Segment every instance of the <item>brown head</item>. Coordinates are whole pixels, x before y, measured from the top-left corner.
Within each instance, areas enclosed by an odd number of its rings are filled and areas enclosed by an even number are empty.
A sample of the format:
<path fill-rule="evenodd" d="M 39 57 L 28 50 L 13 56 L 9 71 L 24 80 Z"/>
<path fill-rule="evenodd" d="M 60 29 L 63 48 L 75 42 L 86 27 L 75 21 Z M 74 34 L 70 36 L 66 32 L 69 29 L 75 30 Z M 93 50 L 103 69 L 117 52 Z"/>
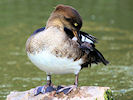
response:
<path fill-rule="evenodd" d="M 77 32 L 79 31 L 82 26 L 82 19 L 78 12 L 73 8 L 70 6 L 68 6 L 60 4 L 61 5 L 57 5 L 55 9 L 52 13 L 47 23 L 47 27 L 52 26 L 50 25 L 58 26 L 63 28 L 65 27 L 73 31 L 74 34 L 77 38 L 78 36 Z"/>

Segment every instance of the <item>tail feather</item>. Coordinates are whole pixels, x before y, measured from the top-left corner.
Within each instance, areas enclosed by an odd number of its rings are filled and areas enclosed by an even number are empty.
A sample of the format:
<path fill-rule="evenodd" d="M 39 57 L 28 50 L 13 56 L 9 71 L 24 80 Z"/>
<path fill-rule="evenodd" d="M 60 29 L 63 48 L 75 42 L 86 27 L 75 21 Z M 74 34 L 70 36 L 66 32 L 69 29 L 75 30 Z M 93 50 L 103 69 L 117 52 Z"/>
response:
<path fill-rule="evenodd" d="M 98 61 L 103 63 L 105 65 L 109 64 L 109 63 L 104 57 L 102 54 L 103 53 L 100 53 L 95 47 L 93 53 L 94 51 L 96 53 L 95 57 L 96 55 L 96 62 L 98 59 Z"/>
<path fill-rule="evenodd" d="M 87 60 L 83 65 L 82 63 L 82 67 L 87 67 L 89 64 L 91 66 L 92 63 L 98 64 L 99 63 L 103 63 L 105 65 L 109 64 L 109 63 L 104 57 L 101 52 L 96 49 L 95 46 L 91 45 L 85 45 L 84 43 L 80 45 L 82 46 L 81 47 L 82 51 L 86 52 L 88 56 L 87 55 Z"/>

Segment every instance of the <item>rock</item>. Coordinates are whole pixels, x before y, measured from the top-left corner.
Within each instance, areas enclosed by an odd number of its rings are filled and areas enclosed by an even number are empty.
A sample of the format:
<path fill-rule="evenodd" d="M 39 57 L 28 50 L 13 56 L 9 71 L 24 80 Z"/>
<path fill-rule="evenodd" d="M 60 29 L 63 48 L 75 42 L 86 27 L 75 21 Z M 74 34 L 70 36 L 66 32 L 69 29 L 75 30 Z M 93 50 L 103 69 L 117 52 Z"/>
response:
<path fill-rule="evenodd" d="M 23 92 L 14 91 L 12 92 L 8 95 L 6 100 L 113 100 L 111 96 L 111 91 L 109 87 L 105 87 L 89 86 L 81 86 L 83 87 L 78 87 L 78 88 L 73 90 L 67 95 L 66 95 L 63 93 L 56 94 L 55 91 L 48 93 L 44 94 L 40 94 L 36 96 L 34 96 L 34 88 Z"/>

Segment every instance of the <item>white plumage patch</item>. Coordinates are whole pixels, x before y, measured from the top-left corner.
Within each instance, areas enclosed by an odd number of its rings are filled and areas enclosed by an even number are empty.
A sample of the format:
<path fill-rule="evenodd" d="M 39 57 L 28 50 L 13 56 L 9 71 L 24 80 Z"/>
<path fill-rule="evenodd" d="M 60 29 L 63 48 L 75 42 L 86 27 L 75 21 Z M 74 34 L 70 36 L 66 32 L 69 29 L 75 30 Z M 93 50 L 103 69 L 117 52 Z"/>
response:
<path fill-rule="evenodd" d="M 77 37 L 73 37 L 72 39 L 73 41 L 77 41 L 78 40 Z"/>
<path fill-rule="evenodd" d="M 84 42 L 92 43 L 93 45 L 94 42 L 87 38 L 82 35 L 81 34 L 82 38 L 81 36 L 81 41 Z M 72 40 L 77 41 L 78 40 L 77 37 L 73 37 Z"/>
<path fill-rule="evenodd" d="M 28 56 L 33 63 L 40 69 L 44 71 L 48 74 L 63 74 L 72 73 L 76 74 L 79 73 L 79 72 L 81 68 L 80 64 L 82 63 L 82 59 L 80 59 L 77 61 L 73 61 L 73 59 L 63 58 L 57 57 L 50 53 L 51 52 L 45 51 L 41 51 L 41 52 L 34 54 L 27 53 L 28 55 Z"/>
<path fill-rule="evenodd" d="M 84 42 L 92 43 L 93 45 L 94 42 L 87 38 L 82 35 L 81 34 L 82 38 L 81 36 L 81 41 Z M 77 37 L 73 37 L 72 40 L 77 41 L 78 40 Z"/>
<path fill-rule="evenodd" d="M 91 42 L 91 40 L 87 38 L 82 35 L 81 34 L 82 38 L 82 42 L 94 43 L 93 42 L 92 40 Z"/>

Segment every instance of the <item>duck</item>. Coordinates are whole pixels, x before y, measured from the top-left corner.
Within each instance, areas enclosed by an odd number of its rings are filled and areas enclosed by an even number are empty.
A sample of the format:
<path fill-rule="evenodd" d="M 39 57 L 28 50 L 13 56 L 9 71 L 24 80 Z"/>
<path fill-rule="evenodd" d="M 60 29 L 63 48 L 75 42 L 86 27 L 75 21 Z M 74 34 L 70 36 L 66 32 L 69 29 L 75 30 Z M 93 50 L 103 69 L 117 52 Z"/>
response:
<path fill-rule="evenodd" d="M 73 89 L 78 87 L 78 81 L 79 73 L 83 68 L 87 67 L 92 64 L 104 63 L 102 64 L 106 65 L 109 63 L 104 57 L 101 52 L 96 49 L 95 44 L 96 42 L 97 44 L 97 39 L 93 36 L 87 33 L 80 30 L 83 24 L 82 19 L 80 15 L 76 9 L 71 6 L 60 4 L 55 7 L 55 8 L 48 19 L 46 26 L 35 31 L 28 39 L 26 43 L 26 50 L 28 58 L 30 59 L 33 64 L 41 70 L 45 72 L 47 76 L 46 79 L 47 82 L 46 85 L 38 87 L 36 89 L 35 95 L 37 95 L 40 93 L 45 93 L 53 91 L 56 91 L 56 93 L 64 92 L 66 94 L 70 93 Z M 53 84 L 51 78 L 52 75 L 56 75 L 57 74 L 62 74 L 60 75 L 69 74 L 74 74 L 75 76 L 75 81 L 73 85 L 65 86 L 66 87 L 60 86 L 54 89 Z"/>

